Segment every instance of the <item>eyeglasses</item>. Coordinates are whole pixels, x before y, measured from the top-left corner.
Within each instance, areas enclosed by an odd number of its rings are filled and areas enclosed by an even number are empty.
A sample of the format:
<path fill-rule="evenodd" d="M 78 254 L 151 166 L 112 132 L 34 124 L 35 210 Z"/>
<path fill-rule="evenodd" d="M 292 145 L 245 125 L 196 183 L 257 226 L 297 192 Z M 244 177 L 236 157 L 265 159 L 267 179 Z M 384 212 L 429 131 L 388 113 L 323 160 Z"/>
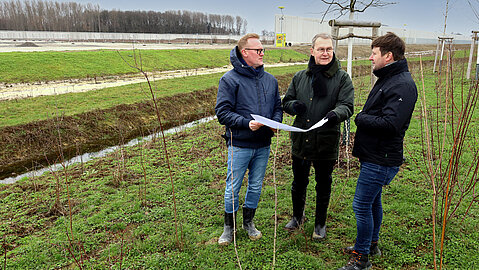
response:
<path fill-rule="evenodd" d="M 244 48 L 244 50 L 251 50 L 256 51 L 256 52 L 259 56 L 262 52 L 263 54 L 265 53 L 265 49 L 264 48 L 258 49 L 248 48 Z"/>
<path fill-rule="evenodd" d="M 318 48 L 317 52 L 318 51 L 322 54 L 326 52 L 327 53 L 329 54 L 333 52 L 334 49 L 330 47 L 328 48 Z"/>

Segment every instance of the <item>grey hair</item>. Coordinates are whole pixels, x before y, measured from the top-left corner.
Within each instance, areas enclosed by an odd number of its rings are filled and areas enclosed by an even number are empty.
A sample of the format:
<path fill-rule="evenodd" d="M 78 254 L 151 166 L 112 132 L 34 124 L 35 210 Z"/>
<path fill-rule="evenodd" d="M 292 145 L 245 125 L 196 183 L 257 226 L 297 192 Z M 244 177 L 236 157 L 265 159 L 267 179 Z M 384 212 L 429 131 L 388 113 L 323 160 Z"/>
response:
<path fill-rule="evenodd" d="M 318 38 L 327 39 L 333 40 L 332 39 L 331 35 L 330 35 L 326 33 L 320 33 L 318 34 L 317 34 L 313 37 L 312 42 L 312 48 L 314 48 L 315 43 Z"/>

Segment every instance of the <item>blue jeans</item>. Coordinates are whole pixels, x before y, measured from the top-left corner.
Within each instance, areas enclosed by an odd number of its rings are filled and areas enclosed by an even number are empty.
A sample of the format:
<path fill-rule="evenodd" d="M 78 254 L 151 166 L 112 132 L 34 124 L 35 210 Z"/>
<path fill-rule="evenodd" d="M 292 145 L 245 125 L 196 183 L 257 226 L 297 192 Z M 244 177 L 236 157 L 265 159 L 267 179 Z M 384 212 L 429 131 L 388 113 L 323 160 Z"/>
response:
<path fill-rule="evenodd" d="M 357 236 L 354 248 L 355 251 L 361 254 L 369 254 L 371 242 L 375 242 L 379 240 L 379 235 L 383 214 L 381 199 L 381 195 L 383 186 L 388 185 L 398 172 L 399 167 L 388 167 L 362 161 L 353 202 L 353 208 L 357 222 Z"/>
<path fill-rule="evenodd" d="M 234 191 L 234 211 L 237 212 L 239 205 L 239 194 L 243 179 L 247 169 L 249 170 L 248 177 L 248 184 L 245 199 L 244 207 L 252 209 L 257 209 L 258 204 L 261 193 L 263 180 L 265 175 L 268 160 L 270 152 L 270 146 L 256 149 L 252 148 L 245 148 L 232 146 L 228 146 L 228 164 L 226 184 L 224 200 L 225 204 L 225 212 L 229 213 L 233 212 L 232 191 L 232 187 Z"/>

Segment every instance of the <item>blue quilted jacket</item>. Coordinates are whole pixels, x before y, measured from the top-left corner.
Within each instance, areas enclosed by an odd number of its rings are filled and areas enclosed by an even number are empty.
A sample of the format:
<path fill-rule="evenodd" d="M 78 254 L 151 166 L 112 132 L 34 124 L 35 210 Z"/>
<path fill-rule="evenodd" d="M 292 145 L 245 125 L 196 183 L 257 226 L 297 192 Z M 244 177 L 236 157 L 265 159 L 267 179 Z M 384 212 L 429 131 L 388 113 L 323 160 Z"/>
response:
<path fill-rule="evenodd" d="M 225 133 L 223 136 L 226 140 L 227 145 L 250 148 L 260 148 L 270 145 L 273 133 L 269 127 L 264 126 L 254 132 L 249 129 L 249 122 L 253 119 L 251 114 L 255 114 L 263 116 L 279 122 L 282 122 L 282 114 L 281 101 L 278 89 L 278 84 L 276 78 L 264 70 L 263 66 L 256 69 L 250 66 L 244 64 L 236 46 L 230 53 L 230 60 L 233 66 L 233 69 L 224 74 L 219 82 L 215 112 L 220 123 L 225 126 Z"/>

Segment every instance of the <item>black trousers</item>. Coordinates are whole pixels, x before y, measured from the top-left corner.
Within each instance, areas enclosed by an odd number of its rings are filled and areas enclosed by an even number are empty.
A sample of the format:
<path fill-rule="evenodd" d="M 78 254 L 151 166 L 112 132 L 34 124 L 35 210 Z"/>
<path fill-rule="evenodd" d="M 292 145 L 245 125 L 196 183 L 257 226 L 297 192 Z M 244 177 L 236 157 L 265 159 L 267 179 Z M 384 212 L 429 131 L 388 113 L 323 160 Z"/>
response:
<path fill-rule="evenodd" d="M 332 173 L 336 160 L 318 160 L 312 161 L 306 160 L 293 156 L 292 161 L 293 177 L 294 177 L 291 190 L 293 203 L 293 216 L 299 218 L 304 214 L 304 210 L 307 187 L 309 183 L 309 176 L 311 165 L 313 165 L 315 172 L 316 188 L 315 186 L 316 194 L 315 226 L 317 225 L 324 226 L 327 218 L 327 211 L 330 199 L 332 179 Z"/>

